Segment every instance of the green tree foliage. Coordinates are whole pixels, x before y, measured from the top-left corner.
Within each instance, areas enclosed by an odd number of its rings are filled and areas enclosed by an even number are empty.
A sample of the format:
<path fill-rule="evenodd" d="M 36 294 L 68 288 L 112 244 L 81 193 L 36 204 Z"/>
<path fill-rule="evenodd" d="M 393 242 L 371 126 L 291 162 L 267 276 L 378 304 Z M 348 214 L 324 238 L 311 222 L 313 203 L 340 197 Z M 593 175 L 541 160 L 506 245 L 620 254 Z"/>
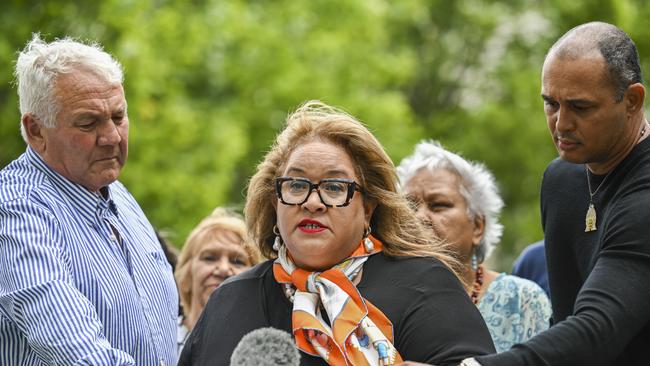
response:
<path fill-rule="evenodd" d="M 289 112 L 308 99 L 318 99 L 343 108 L 364 121 L 382 142 L 397 164 L 421 138 L 436 139 L 470 159 L 482 161 L 495 173 L 507 205 L 502 218 L 506 228 L 496 265 L 505 271 L 520 248 L 542 236 L 539 220 L 538 193 L 543 168 L 555 155 L 542 114 L 539 71 L 546 50 L 558 36 L 576 24 L 591 20 L 605 20 L 621 26 L 636 40 L 643 60 L 650 60 L 649 30 L 641 22 L 650 11 L 649 6 L 637 1 L 551 1 L 515 0 L 496 2 L 473 0 L 446 1 L 434 0 L 326 0 L 301 1 L 225 0 L 105 0 L 97 2 L 58 0 L 43 2 L 13 0 L 6 2 L 0 18 L 0 111 L 0 166 L 5 166 L 26 148 L 17 131 L 20 119 L 11 71 L 17 54 L 34 32 L 39 32 L 48 40 L 67 35 L 100 42 L 123 63 L 126 73 L 125 85 L 131 123 L 129 160 L 121 178 L 143 207 L 156 227 L 172 232 L 173 241 L 179 246 L 191 228 L 217 205 L 242 206 L 247 182 Z"/>

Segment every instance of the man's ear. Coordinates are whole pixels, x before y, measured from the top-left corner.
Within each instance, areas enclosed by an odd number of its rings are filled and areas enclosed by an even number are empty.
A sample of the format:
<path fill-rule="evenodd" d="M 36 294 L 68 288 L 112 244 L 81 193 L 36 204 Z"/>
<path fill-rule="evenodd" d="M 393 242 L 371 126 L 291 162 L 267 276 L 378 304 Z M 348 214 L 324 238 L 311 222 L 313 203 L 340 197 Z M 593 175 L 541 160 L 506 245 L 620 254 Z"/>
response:
<path fill-rule="evenodd" d="M 628 114 L 633 115 L 640 111 L 643 107 L 645 95 L 645 87 L 640 83 L 636 83 L 629 86 L 626 91 L 625 98 L 626 107 Z"/>
<path fill-rule="evenodd" d="M 46 148 L 45 144 L 45 140 L 42 133 L 44 128 L 33 113 L 29 112 L 23 115 L 21 119 L 21 123 L 27 139 L 27 143 L 36 151 L 41 154 Z"/>

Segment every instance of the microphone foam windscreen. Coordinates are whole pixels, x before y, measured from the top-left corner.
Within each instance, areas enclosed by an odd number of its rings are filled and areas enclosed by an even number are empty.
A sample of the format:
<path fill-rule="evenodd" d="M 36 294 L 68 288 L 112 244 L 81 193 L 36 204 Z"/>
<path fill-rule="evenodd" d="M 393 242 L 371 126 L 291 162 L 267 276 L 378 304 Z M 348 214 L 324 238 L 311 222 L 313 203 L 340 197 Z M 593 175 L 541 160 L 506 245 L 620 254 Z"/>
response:
<path fill-rule="evenodd" d="M 289 333 L 274 328 L 268 327 L 255 330 L 247 334 L 240 340 L 231 357 L 231 366 L 269 366 L 274 365 L 299 366 L 300 360 L 300 356 L 291 336 Z"/>

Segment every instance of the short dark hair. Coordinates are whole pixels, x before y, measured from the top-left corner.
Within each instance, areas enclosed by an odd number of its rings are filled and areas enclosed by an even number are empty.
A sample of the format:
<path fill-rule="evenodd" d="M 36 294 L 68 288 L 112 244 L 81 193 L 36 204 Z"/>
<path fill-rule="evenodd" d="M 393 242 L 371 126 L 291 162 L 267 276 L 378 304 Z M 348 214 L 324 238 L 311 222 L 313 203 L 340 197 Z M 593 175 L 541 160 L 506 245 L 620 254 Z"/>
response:
<path fill-rule="evenodd" d="M 615 26 L 603 32 L 602 37 L 598 42 L 598 48 L 604 59 L 608 67 L 609 75 L 615 89 L 615 97 L 617 101 L 621 101 L 628 86 L 637 83 L 643 83 L 643 81 L 638 52 L 635 44 L 631 38 L 623 31 Z"/>
<path fill-rule="evenodd" d="M 608 69 L 608 73 L 614 89 L 615 98 L 617 102 L 621 101 L 627 88 L 634 83 L 643 83 L 638 52 L 635 44 L 628 34 L 616 26 L 602 22 L 591 22 L 574 27 L 567 32 L 552 46 L 547 55 L 556 54 L 561 57 L 572 57 L 579 58 L 592 51 L 597 49 L 603 57 Z"/>

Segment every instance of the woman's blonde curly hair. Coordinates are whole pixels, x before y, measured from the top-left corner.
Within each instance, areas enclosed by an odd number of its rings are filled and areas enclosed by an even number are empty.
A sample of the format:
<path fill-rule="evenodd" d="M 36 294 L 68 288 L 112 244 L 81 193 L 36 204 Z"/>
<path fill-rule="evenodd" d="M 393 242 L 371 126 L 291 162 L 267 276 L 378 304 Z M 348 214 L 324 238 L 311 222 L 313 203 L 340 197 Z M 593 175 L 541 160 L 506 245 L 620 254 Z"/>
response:
<path fill-rule="evenodd" d="M 273 228 L 277 220 L 274 202 L 277 198 L 274 185 L 274 179 L 281 174 L 290 155 L 296 147 L 315 140 L 326 141 L 341 147 L 348 153 L 355 165 L 363 191 L 363 199 L 372 201 L 377 204 L 370 221 L 373 235 L 384 243 L 384 253 L 389 256 L 423 257 L 431 256 L 439 259 L 457 273 L 458 264 L 449 253 L 442 241 L 420 222 L 406 200 L 397 190 L 398 181 L 394 165 L 380 143 L 363 124 L 347 113 L 318 101 L 308 101 L 287 117 L 285 129 L 278 135 L 275 142 L 249 182 L 245 210 L 248 234 L 252 244 L 257 246 L 262 255 L 267 258 L 275 258 L 278 254 L 272 249 L 275 238 Z"/>

